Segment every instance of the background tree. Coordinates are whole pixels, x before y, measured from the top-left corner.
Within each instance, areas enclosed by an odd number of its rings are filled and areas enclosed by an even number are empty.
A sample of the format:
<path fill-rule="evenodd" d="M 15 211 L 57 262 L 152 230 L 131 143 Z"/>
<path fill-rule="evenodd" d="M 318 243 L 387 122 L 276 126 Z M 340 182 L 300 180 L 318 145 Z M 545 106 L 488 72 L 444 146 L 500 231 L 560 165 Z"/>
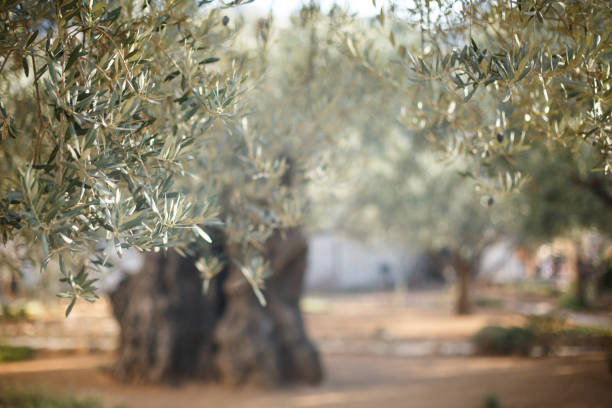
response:
<path fill-rule="evenodd" d="M 354 190 L 344 201 L 344 216 L 339 222 L 339 227 L 356 236 L 367 236 L 371 239 L 383 239 L 408 252 L 444 250 L 448 255 L 444 262 L 455 270 L 457 279 L 457 294 L 456 311 L 460 314 L 471 313 L 470 282 L 476 277 L 482 251 L 504 234 L 507 220 L 501 208 L 491 197 L 476 190 L 460 173 L 463 167 L 460 162 L 454 163 L 443 162 L 424 146 L 415 134 L 409 138 L 395 131 L 394 137 L 386 137 L 388 150 L 371 157 L 367 167 L 361 164 L 355 170 L 353 181 Z"/>
<path fill-rule="evenodd" d="M 510 203 L 520 209 L 513 231 L 518 241 L 528 246 L 532 246 L 552 241 L 555 237 L 568 237 L 573 243 L 575 256 L 567 259 L 573 276 L 571 295 L 576 299 L 578 307 L 590 306 L 587 297 L 587 287 L 591 284 L 597 285 L 605 271 L 602 249 L 588 243 L 588 235 L 597 234 L 602 238 L 599 247 L 608 239 L 611 229 L 609 213 L 612 185 L 609 177 L 601 173 L 592 172 L 582 166 L 589 161 L 583 157 L 592 153 L 589 149 L 581 149 L 572 152 L 561 148 L 548 149 L 534 146 L 525 154 L 518 157 L 518 164 L 530 174 L 530 179 L 521 190 L 519 195 L 511 197 Z"/>
<path fill-rule="evenodd" d="M 355 40 L 348 43 L 350 51 L 375 73 L 406 95 L 404 102 L 409 121 L 427 132 L 431 140 L 444 150 L 462 152 L 476 159 L 476 171 L 487 173 L 482 165 L 499 158 L 512 162 L 512 156 L 539 140 L 549 147 L 558 144 L 568 150 L 585 144 L 592 150 L 585 168 L 608 173 L 610 168 L 610 78 L 608 55 L 612 46 L 609 21 L 612 15 L 607 1 L 578 1 L 569 3 L 545 0 L 521 1 L 483 1 L 465 2 L 451 1 L 414 1 L 410 5 L 392 3 L 386 8 L 382 8 L 378 18 L 398 56 L 391 64 L 382 65 L 375 57 L 375 51 L 365 46 L 366 53 Z M 420 42 L 404 42 L 407 35 L 420 35 Z"/>
<path fill-rule="evenodd" d="M 608 2 L 510 1 L 416 1 L 409 4 L 390 2 L 382 7 L 377 19 L 390 46 L 396 50 L 396 58 L 388 58 L 357 36 L 347 37 L 347 48 L 360 64 L 376 76 L 404 101 L 399 117 L 406 128 L 421 133 L 444 154 L 450 157 L 463 156 L 469 165 L 464 174 L 472 177 L 482 190 L 494 194 L 499 203 L 507 191 L 523 190 L 523 194 L 513 202 L 523 210 L 516 213 L 521 221 L 515 225 L 515 236 L 547 238 L 579 228 L 594 227 L 605 233 L 610 230 L 606 218 L 611 188 L 609 178 L 611 154 L 610 119 L 612 91 L 610 87 L 609 55 L 612 48 L 610 25 L 612 11 Z M 532 180 L 526 184 L 525 175 Z"/>
<path fill-rule="evenodd" d="M 41 243 L 45 266 L 53 256 L 58 262 L 63 281 L 68 282 L 69 313 L 78 297 L 94 301 L 95 280 L 87 276 L 93 264 L 107 265 L 107 257 L 131 247 L 148 253 L 142 273 L 132 276 L 113 297 L 114 308 L 122 328 L 118 374 L 124 377 L 160 380 L 195 374 L 208 375 L 216 369 L 212 359 L 197 356 L 215 352 L 211 325 L 226 309 L 222 278 L 209 291 L 210 302 L 201 293 L 216 273 L 224 270 L 233 280 L 230 289 L 248 284 L 241 297 L 258 300 L 244 303 L 265 316 L 275 309 L 261 309 L 263 276 L 269 269 L 263 259 L 270 248 L 282 248 L 282 244 L 265 243 L 274 231 L 291 225 L 295 207 L 288 199 L 290 189 L 280 181 L 287 172 L 285 161 L 265 145 L 272 139 L 256 137 L 248 129 L 242 109 L 236 102 L 246 86 L 247 56 L 235 46 L 233 24 L 209 2 L 170 1 L 133 3 L 49 2 L 7 2 L 3 9 L 2 83 L 5 87 L 2 124 L 4 165 L 2 229 L 4 240 Z M 281 364 L 293 363 L 304 372 L 306 359 L 312 363 L 308 381 L 320 379 L 320 368 L 314 348 L 305 339 L 299 313 L 293 323 L 297 337 L 278 328 L 271 318 L 249 321 L 256 332 L 263 328 L 270 344 L 260 344 L 246 357 L 254 372 L 270 382 L 286 377 Z M 279 270 L 305 256 L 304 244 L 295 257 L 272 263 Z M 300 279 L 285 303 L 297 310 Z M 291 345 L 305 351 L 288 362 L 275 355 L 283 347 L 283 357 L 292 355 Z M 71 263 L 81 266 L 81 273 L 72 273 Z M 275 284 L 285 293 L 283 279 Z M 298 264 L 297 277 L 304 271 Z M 269 366 L 258 371 L 257 364 Z M 242 280 L 234 280 L 237 270 Z"/>

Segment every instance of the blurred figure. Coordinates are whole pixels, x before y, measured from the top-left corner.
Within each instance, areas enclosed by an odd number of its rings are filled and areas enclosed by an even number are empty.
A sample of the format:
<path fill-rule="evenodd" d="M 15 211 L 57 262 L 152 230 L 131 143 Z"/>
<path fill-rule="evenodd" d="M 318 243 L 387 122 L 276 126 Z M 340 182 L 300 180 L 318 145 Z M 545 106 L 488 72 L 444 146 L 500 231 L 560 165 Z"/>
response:
<path fill-rule="evenodd" d="M 384 263 L 379 264 L 378 271 L 380 276 L 382 289 L 385 291 L 393 291 L 395 288 L 395 280 L 392 275 L 390 266 L 386 262 L 382 262 Z"/>

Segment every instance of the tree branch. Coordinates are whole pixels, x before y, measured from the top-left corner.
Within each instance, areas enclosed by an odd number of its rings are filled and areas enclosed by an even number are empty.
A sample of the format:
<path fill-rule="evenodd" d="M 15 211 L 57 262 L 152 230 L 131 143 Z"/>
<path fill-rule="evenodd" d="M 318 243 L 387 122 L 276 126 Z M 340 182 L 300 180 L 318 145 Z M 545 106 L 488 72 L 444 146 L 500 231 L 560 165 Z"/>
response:
<path fill-rule="evenodd" d="M 589 191 L 594 195 L 600 199 L 600 201 L 608 207 L 612 207 L 612 194 L 606 187 L 605 180 L 600 177 L 594 176 L 583 178 L 581 178 L 575 171 L 571 176 L 572 181 L 577 185 Z"/>

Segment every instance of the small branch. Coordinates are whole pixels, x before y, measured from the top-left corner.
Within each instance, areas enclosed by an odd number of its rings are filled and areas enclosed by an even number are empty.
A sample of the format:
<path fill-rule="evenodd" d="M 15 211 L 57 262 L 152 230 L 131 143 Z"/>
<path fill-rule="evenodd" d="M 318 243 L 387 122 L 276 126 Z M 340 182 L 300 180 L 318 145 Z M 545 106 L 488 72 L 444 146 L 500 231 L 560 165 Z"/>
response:
<path fill-rule="evenodd" d="M 4 61 L 3 61 L 1 66 L 0 67 L 0 74 L 1 74 L 3 70 L 5 65 L 10 58 L 10 56 L 13 51 L 14 50 L 10 50 L 6 55 Z"/>
<path fill-rule="evenodd" d="M 593 176 L 585 179 L 580 177 L 577 173 L 573 172 L 571 176 L 572 181 L 577 185 L 582 187 L 588 190 L 594 195 L 599 198 L 601 202 L 607 206 L 612 208 L 612 194 L 606 189 L 604 180 L 599 177 Z"/>
<path fill-rule="evenodd" d="M 36 143 L 34 150 L 33 160 L 33 164 L 36 166 L 41 146 L 43 130 L 44 124 L 43 123 L 41 101 L 40 94 L 38 84 L 36 62 L 33 54 L 31 56 L 34 74 L 34 83 L 36 95 L 37 109 L 38 110 L 39 126 Z"/>

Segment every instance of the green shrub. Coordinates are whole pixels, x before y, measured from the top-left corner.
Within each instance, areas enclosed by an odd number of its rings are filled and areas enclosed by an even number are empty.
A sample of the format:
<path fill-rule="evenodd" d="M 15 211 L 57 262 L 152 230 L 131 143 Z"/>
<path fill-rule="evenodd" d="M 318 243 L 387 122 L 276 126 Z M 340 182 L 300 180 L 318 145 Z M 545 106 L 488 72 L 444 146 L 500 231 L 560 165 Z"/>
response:
<path fill-rule="evenodd" d="M 480 354 L 497 355 L 510 355 L 515 354 L 528 355 L 535 343 L 536 335 L 531 329 L 515 326 L 511 327 L 491 326 L 486 326 L 477 332 L 473 339 L 475 345 L 477 350 Z"/>
<path fill-rule="evenodd" d="M 13 305 L 3 304 L 2 307 L 2 312 L 0 315 L 0 319 L 8 321 L 19 321 L 28 319 L 28 315 L 26 309 L 22 306 L 17 306 Z"/>
<path fill-rule="evenodd" d="M 533 346 L 535 345 L 536 341 L 536 333 L 529 328 L 517 327 L 513 326 L 508 329 L 509 344 L 512 344 L 512 352 L 522 355 L 529 355 Z"/>
<path fill-rule="evenodd" d="M 30 347 L 20 346 L 0 345 L 0 362 L 18 361 L 28 359 L 33 356 L 33 351 Z"/>
<path fill-rule="evenodd" d="M 566 329 L 562 333 L 567 336 L 586 337 L 601 337 L 603 338 L 612 337 L 612 328 L 595 326 L 577 326 Z"/>
<path fill-rule="evenodd" d="M 486 326 L 478 331 L 474 336 L 473 340 L 478 352 L 484 354 L 510 354 L 510 346 L 508 342 L 507 332 L 506 328 L 499 326 Z"/>
<path fill-rule="evenodd" d="M 550 297 L 555 297 L 559 295 L 560 291 L 555 287 L 549 283 L 545 282 L 541 282 L 533 280 L 529 280 L 527 281 L 514 284 L 503 285 L 506 287 L 512 288 L 516 293 L 522 295 L 526 295 Z"/>
<path fill-rule="evenodd" d="M 538 316 L 532 315 L 527 318 L 526 327 L 534 333 L 535 337 L 535 344 L 541 348 L 543 355 L 547 355 L 552 352 L 558 340 L 566 325 L 565 319 L 552 315 L 546 315 Z"/>
<path fill-rule="evenodd" d="M 103 408 L 106 406 L 96 398 L 70 395 L 61 395 L 53 394 L 37 390 L 19 390 L 6 388 L 0 390 L 0 408 Z"/>
<path fill-rule="evenodd" d="M 578 326 L 576 327 L 572 327 L 565 329 L 561 332 L 559 341 L 564 345 L 581 346 L 592 347 L 607 350 L 612 350 L 612 329 L 610 328 L 589 326 Z"/>
<path fill-rule="evenodd" d="M 500 408 L 500 406 L 499 399 L 496 394 L 491 393 L 487 393 L 483 398 L 483 404 L 484 408 Z"/>
<path fill-rule="evenodd" d="M 583 346 L 596 348 L 604 350 L 612 350 L 612 329 L 604 327 L 574 326 L 570 327 L 563 318 L 553 315 L 545 315 L 543 316 L 528 316 L 524 327 L 516 327 L 486 326 L 476 333 L 473 339 L 477 352 L 490 355 L 511 355 L 516 354 L 529 355 L 534 347 L 539 347 L 542 355 L 546 356 L 554 351 L 555 347 L 560 345 Z"/>

